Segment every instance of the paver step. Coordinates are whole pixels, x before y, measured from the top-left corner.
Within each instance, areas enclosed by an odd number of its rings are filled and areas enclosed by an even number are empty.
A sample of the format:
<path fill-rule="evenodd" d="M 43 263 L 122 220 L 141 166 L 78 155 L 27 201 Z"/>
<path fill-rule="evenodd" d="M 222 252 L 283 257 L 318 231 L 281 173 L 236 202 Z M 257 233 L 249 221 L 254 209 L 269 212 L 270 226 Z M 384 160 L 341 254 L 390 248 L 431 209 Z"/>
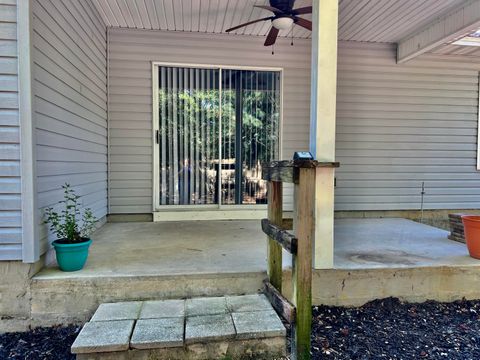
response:
<path fill-rule="evenodd" d="M 265 296 L 261 294 L 250 295 L 151 301 L 138 301 L 101 304 L 89 322 L 86 323 L 71 348 L 79 360 L 84 359 L 221 359 L 227 357 L 232 359 L 251 358 L 278 358 L 286 354 L 286 330 L 282 322 Z"/>

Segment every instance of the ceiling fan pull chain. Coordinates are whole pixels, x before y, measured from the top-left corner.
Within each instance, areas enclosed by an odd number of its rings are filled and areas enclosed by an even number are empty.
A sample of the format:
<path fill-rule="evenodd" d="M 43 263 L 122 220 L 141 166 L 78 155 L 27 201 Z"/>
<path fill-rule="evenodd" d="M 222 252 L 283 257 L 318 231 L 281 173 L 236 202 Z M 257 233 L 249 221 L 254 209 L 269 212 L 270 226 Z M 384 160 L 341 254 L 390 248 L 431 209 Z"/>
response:
<path fill-rule="evenodd" d="M 274 55 L 275 47 L 275 45 L 272 45 L 272 55 Z"/>
<path fill-rule="evenodd" d="M 293 28 L 292 26 L 291 33 L 291 46 L 295 45 L 294 44 L 294 39 Z"/>

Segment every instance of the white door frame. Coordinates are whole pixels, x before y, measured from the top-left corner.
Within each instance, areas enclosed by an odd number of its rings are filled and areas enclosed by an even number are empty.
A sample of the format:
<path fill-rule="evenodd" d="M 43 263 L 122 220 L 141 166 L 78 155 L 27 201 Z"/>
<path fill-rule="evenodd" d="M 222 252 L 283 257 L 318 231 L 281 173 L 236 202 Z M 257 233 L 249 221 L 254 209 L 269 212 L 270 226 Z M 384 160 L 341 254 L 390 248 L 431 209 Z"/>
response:
<path fill-rule="evenodd" d="M 159 157 L 156 139 L 156 133 L 159 128 L 158 95 L 158 68 L 161 66 L 189 68 L 214 69 L 219 69 L 219 83 L 221 92 L 222 70 L 233 70 L 271 71 L 280 73 L 280 106 L 279 129 L 279 159 L 282 159 L 283 135 L 283 84 L 284 68 L 280 67 L 260 67 L 229 65 L 223 65 L 201 64 L 166 62 L 152 61 L 152 150 L 153 157 L 152 168 L 153 189 L 152 200 L 152 204 L 154 215 L 154 221 L 156 212 L 162 212 L 162 220 L 175 219 L 179 219 L 178 215 L 173 214 L 168 217 L 168 212 L 183 212 L 200 211 L 205 212 L 205 216 L 197 216 L 197 221 L 204 217 L 210 219 L 219 217 L 224 218 L 244 218 L 247 213 L 252 214 L 247 218 L 260 218 L 266 213 L 267 205 L 223 205 L 219 196 L 219 204 L 201 205 L 160 205 L 159 190 L 160 169 L 159 168 Z M 219 133 L 221 137 L 221 119 L 222 115 L 220 111 L 219 125 L 220 129 Z M 221 160 L 221 147 L 220 149 L 220 162 Z M 238 214 L 240 210 L 244 214 Z M 221 186 L 221 182 L 217 185 Z M 191 214 L 187 218 L 191 218 Z"/>

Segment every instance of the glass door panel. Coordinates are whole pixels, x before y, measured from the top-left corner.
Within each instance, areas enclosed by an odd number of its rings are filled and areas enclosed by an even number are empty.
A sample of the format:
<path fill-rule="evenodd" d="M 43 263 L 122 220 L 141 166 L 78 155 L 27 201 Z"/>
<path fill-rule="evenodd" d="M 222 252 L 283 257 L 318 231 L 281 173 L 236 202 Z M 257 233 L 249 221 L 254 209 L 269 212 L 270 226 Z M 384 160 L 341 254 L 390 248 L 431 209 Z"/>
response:
<path fill-rule="evenodd" d="M 158 93 L 159 109 L 159 133 L 157 138 L 159 145 L 160 186 L 159 191 L 160 205 L 217 204 L 219 149 L 218 145 L 219 121 L 219 69 L 210 69 L 167 67 L 160 66 L 159 71 L 159 89 Z"/>
<path fill-rule="evenodd" d="M 261 178 L 261 163 L 278 159 L 279 147 L 280 98 L 280 73 L 267 71 L 233 70 L 224 69 L 222 73 L 222 135 L 221 139 L 222 149 L 222 173 L 221 180 L 222 204 L 259 204 L 266 203 L 266 183 Z"/>

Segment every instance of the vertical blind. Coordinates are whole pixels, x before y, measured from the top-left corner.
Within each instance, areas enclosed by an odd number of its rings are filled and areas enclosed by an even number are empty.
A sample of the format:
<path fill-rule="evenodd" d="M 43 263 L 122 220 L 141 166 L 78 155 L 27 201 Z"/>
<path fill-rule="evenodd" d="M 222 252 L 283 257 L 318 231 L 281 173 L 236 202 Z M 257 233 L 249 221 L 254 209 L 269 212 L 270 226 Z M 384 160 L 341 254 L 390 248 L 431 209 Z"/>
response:
<path fill-rule="evenodd" d="M 279 72 L 263 71 L 237 70 L 223 69 L 222 74 L 222 102 L 224 110 L 222 114 L 222 163 L 224 164 L 221 178 L 222 184 L 222 204 L 251 204 L 266 203 L 266 184 L 261 178 L 261 164 L 278 158 L 279 141 L 280 89 L 280 76 Z"/>
<path fill-rule="evenodd" d="M 160 174 L 160 205 L 222 204 L 253 204 L 266 202 L 266 184 L 261 179 L 261 162 L 278 159 L 280 107 L 280 76 L 278 72 L 158 66 L 158 101 L 159 123 L 158 143 Z"/>

